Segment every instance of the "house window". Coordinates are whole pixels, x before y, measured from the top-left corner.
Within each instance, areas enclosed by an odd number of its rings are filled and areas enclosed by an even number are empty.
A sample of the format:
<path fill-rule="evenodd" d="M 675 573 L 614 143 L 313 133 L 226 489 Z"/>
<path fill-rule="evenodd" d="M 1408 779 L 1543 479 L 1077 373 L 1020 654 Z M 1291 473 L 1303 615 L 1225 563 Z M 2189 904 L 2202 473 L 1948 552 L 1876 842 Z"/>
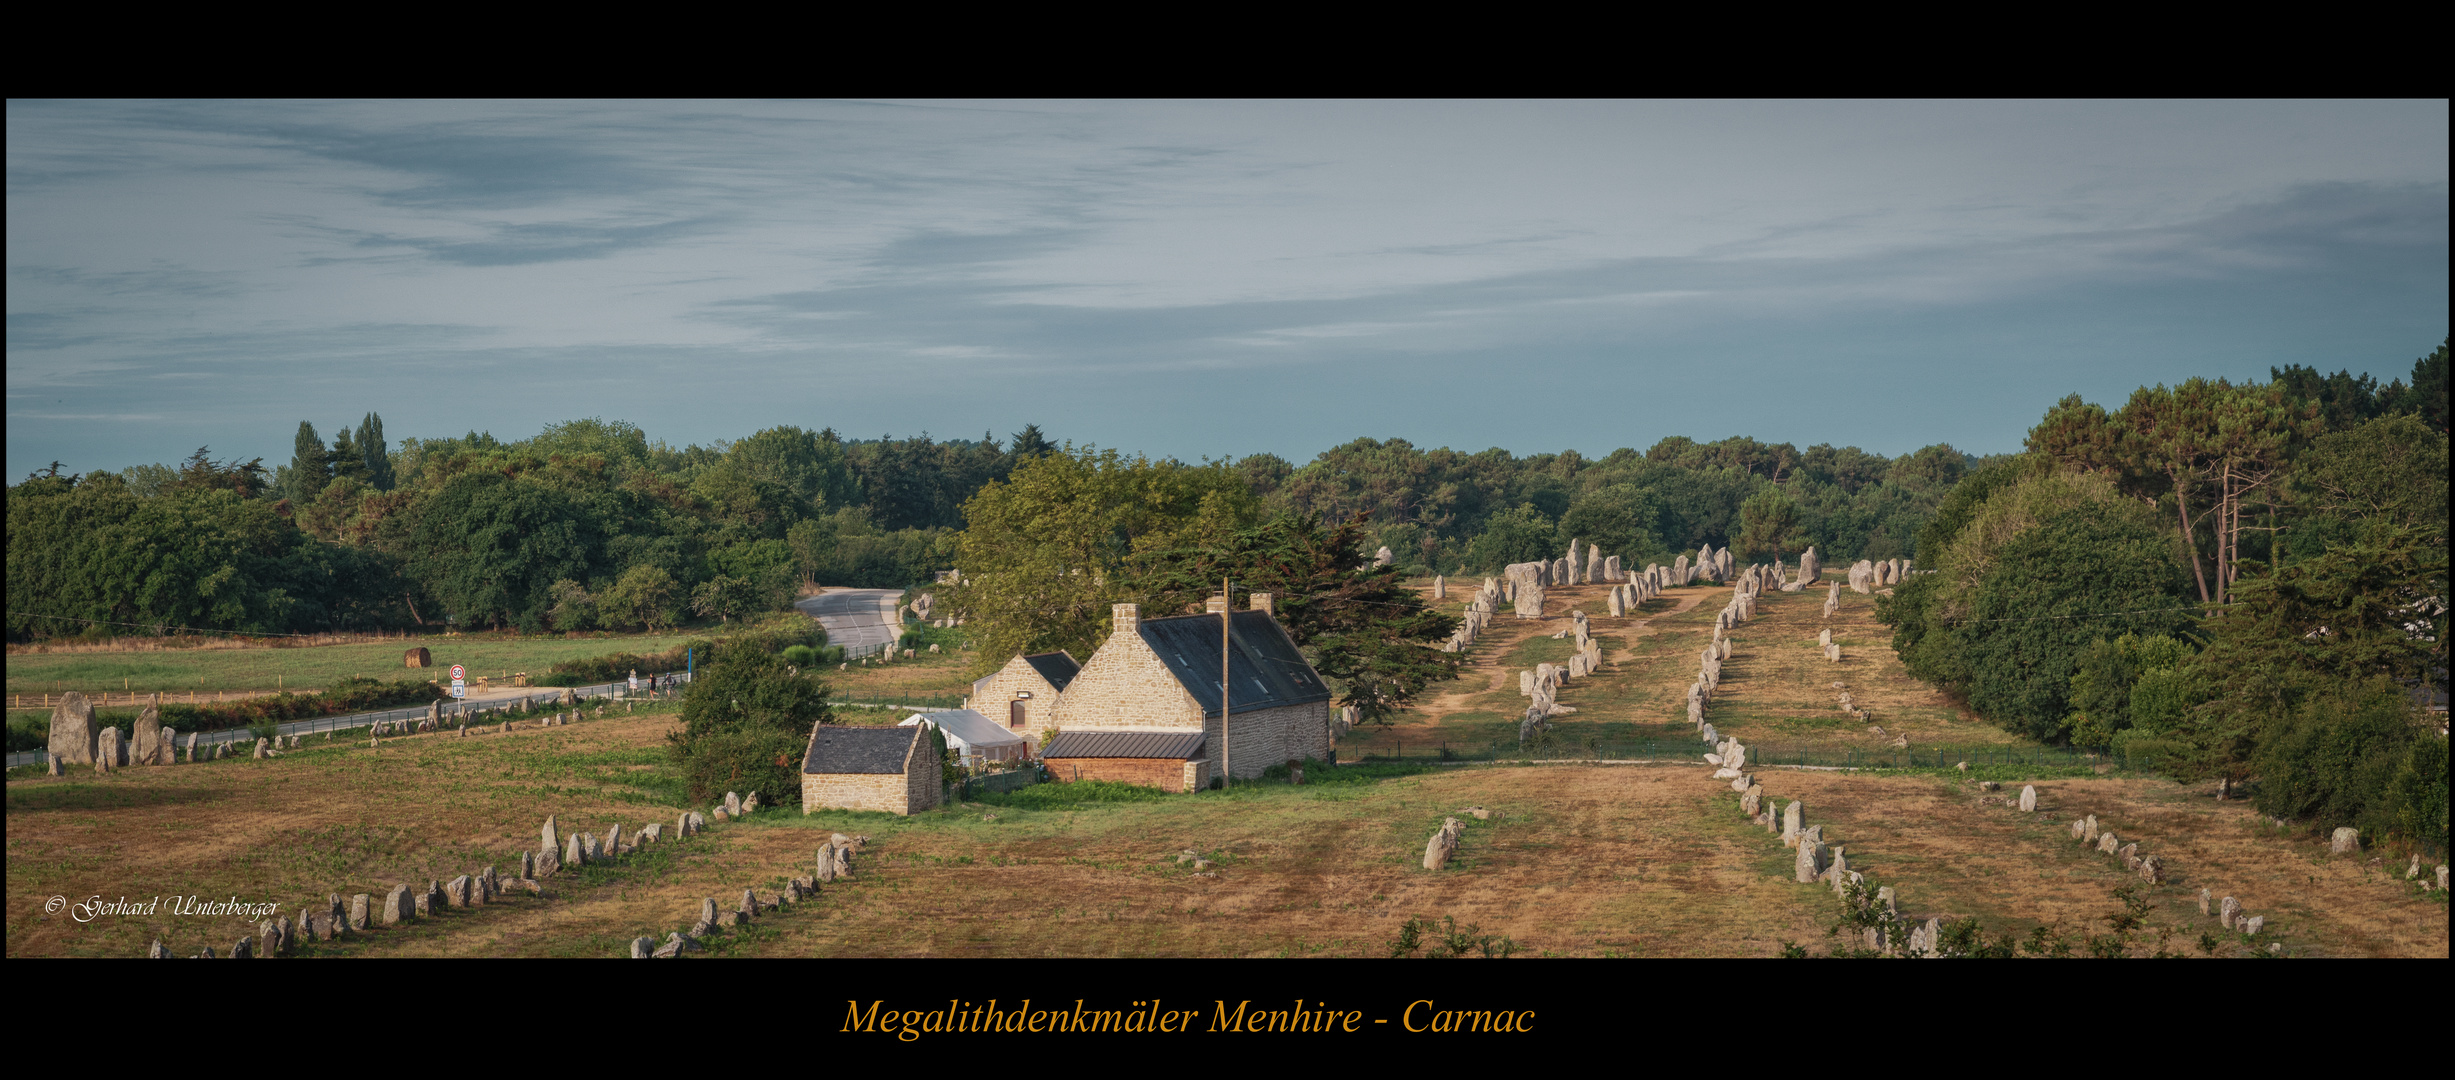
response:
<path fill-rule="evenodd" d="M 1009 726 L 1016 729 L 1023 728 L 1027 720 L 1026 703 L 1020 700 L 1010 702 L 1010 709 Z"/>

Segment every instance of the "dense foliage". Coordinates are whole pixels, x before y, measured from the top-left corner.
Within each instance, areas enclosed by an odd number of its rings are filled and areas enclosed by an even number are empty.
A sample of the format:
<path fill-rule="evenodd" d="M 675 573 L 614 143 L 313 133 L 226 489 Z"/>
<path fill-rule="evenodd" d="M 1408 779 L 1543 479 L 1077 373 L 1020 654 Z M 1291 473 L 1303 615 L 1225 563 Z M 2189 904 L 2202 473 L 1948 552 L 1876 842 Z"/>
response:
<path fill-rule="evenodd" d="M 784 659 L 747 647 L 733 651 L 701 669 L 682 696 L 681 727 L 668 735 L 669 751 L 695 800 L 719 799 L 724 791 L 759 792 L 768 804 L 799 804 L 801 759 L 814 725 L 834 722 L 825 683 L 813 675 L 792 673 Z"/>
<path fill-rule="evenodd" d="M 2262 384 L 2198 379 L 2139 390 L 2117 411 L 2067 397 L 2029 433 L 2029 454 L 1983 467 L 1944 497 L 1917 538 L 1922 565 L 1936 572 L 1914 577 L 1878 605 L 1910 670 L 1959 693 L 1982 715 L 2032 737 L 2110 748 L 2188 776 L 2222 776 L 2247 783 L 2262 811 L 2325 828 L 2347 825 L 2443 853 L 2448 840 L 2444 707 L 2448 692 L 2446 345 L 2415 363 L 2410 384 L 2287 367 Z"/>

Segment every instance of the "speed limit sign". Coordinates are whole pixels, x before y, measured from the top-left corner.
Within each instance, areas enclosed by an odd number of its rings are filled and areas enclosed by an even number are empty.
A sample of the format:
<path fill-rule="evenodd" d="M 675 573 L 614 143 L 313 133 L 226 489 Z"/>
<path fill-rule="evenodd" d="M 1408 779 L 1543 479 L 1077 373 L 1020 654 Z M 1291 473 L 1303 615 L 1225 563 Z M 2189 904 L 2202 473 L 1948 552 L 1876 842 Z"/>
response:
<path fill-rule="evenodd" d="M 466 673 L 464 665 L 454 664 L 450 669 L 450 674 L 453 681 L 464 681 Z"/>

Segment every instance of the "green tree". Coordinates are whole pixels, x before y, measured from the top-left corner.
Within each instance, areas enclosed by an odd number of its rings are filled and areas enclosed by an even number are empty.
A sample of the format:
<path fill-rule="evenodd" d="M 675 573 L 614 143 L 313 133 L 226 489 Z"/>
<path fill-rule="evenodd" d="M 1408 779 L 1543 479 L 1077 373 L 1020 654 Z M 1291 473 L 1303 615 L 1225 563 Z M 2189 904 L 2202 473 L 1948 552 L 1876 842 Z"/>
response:
<path fill-rule="evenodd" d="M 2174 671 L 2189 661 L 2194 653 L 2186 641 L 2165 635 L 2125 633 L 2091 642 L 2078 657 L 2071 680 L 2070 698 L 2072 739 L 2083 746 L 2110 746 L 2119 733 L 2138 727 L 2160 734 L 2171 729 L 2181 718 Z"/>
<path fill-rule="evenodd" d="M 1420 594 L 1405 585 L 1399 566 L 1376 566 L 1362 548 L 1368 520 L 1360 513 L 1333 530 L 1313 519 L 1284 514 L 1256 527 L 1202 537 L 1199 544 L 1145 551 L 1132 559 L 1129 589 L 1153 612 L 1197 610 L 1225 578 L 1233 589 L 1271 593 L 1277 618 L 1319 673 L 1344 689 L 1340 704 L 1356 706 L 1367 721 L 1388 724 L 1395 715 L 1419 702 L 1433 683 L 1455 679 L 1464 654 L 1441 652 L 1437 645 L 1456 629 L 1457 621 L 1426 606 Z"/>
<path fill-rule="evenodd" d="M 1576 501 L 1562 518 L 1551 551 L 1564 551 L 1571 538 L 1581 539 L 1608 555 L 1621 556 L 1624 565 L 1631 563 L 1641 566 L 1648 561 L 1666 561 L 1668 556 L 1655 530 L 1660 510 L 1651 496 L 1633 484 L 1617 484 L 1588 493 Z"/>
<path fill-rule="evenodd" d="M 377 491 L 390 491 L 396 486 L 397 479 L 387 446 L 380 414 L 369 412 L 363 419 L 357 431 L 356 441 L 365 465 L 367 483 Z"/>
<path fill-rule="evenodd" d="M 1496 572 L 1508 564 L 1555 557 L 1557 529 L 1552 520 L 1529 504 L 1491 514 L 1484 531 L 1468 544 L 1464 555 L 1467 568 L 1488 573 Z"/>
<path fill-rule="evenodd" d="M 1740 560 L 1745 563 L 1769 562 L 1786 552 L 1796 553 L 1808 546 L 1803 540 L 1799 508 L 1781 488 L 1769 485 L 1747 499 L 1741 508 L 1741 530 L 1735 542 Z"/>
<path fill-rule="evenodd" d="M 728 790 L 757 791 L 764 801 L 787 804 L 799 802 L 801 754 L 815 725 L 835 723 L 824 682 L 813 675 L 790 673 L 783 659 L 760 651 L 726 649 L 721 658 L 701 667 L 683 695 L 679 728 L 667 735 L 670 755 L 681 771 L 693 800 L 708 801 Z"/>
<path fill-rule="evenodd" d="M 490 472 L 467 472 L 455 477 L 423 504 L 406 568 L 464 625 L 515 625 L 527 630 L 541 630 L 553 605 L 552 588 L 556 580 L 588 578 L 603 542 L 600 523 L 582 503 L 560 488 Z"/>
<path fill-rule="evenodd" d="M 330 479 L 330 452 L 310 422 L 301 420 L 295 439 L 295 451 L 293 459 L 283 472 L 286 483 L 285 496 L 295 505 L 303 506 L 313 501 Z"/>
<path fill-rule="evenodd" d="M 987 483 L 963 508 L 967 525 L 958 543 L 965 582 L 940 592 L 947 609 L 964 613 L 984 670 L 1017 655 L 1062 649 L 1086 657 L 1111 628 L 1111 604 L 1135 599 L 1124 575 L 1126 559 L 1138 550 L 1191 546 L 1190 537 L 1223 536 L 1250 523 L 1257 509 L 1239 474 L 1225 464 L 1198 466 L 1125 457 L 1112 450 L 1066 448 L 1020 462 L 1006 480 Z"/>
<path fill-rule="evenodd" d="M 626 627 L 643 626 L 653 633 L 659 626 L 670 627 L 679 622 L 683 596 L 683 589 L 663 567 L 650 563 L 638 563 L 627 568 L 613 584 L 598 595 L 599 619 L 606 625 Z"/>

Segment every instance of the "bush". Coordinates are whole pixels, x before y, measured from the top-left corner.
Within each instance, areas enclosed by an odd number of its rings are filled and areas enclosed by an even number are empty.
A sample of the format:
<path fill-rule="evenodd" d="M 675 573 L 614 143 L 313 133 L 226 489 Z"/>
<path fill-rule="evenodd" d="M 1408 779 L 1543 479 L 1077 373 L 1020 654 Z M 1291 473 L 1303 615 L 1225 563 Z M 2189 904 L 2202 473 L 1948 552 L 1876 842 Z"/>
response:
<path fill-rule="evenodd" d="M 719 800 L 725 791 L 758 792 L 765 805 L 798 805 L 800 801 L 800 765 L 807 743 L 806 736 L 770 728 L 743 728 L 713 731 L 684 743 L 675 744 L 676 756 L 688 794 L 696 803 Z"/>
<path fill-rule="evenodd" d="M 1036 810 L 1068 809 L 1087 804 L 1108 804 L 1153 801 L 1175 797 L 1154 787 L 1110 781 L 1087 780 L 1078 782 L 1038 784 L 1003 793 L 981 793 L 971 800 L 991 805 Z"/>
<path fill-rule="evenodd" d="M 2313 822 L 2323 831 L 2349 825 L 2374 838 L 2398 833 L 2445 849 L 2447 789 L 2445 744 L 2433 736 L 2425 738 L 2414 721 L 2412 700 L 2391 679 L 2382 678 L 2305 696 L 2300 707 L 2275 720 L 2259 740 L 2253 761 L 2259 780 L 2253 796 L 2258 810 L 2272 816 Z"/>
<path fill-rule="evenodd" d="M 788 674 L 781 658 L 758 651 L 737 649 L 703 668 L 684 693 L 681 710 L 682 728 L 669 735 L 669 752 L 694 800 L 706 800 L 729 790 L 772 792 L 777 802 L 799 802 L 799 765 L 812 726 L 833 721 L 823 680 Z"/>

